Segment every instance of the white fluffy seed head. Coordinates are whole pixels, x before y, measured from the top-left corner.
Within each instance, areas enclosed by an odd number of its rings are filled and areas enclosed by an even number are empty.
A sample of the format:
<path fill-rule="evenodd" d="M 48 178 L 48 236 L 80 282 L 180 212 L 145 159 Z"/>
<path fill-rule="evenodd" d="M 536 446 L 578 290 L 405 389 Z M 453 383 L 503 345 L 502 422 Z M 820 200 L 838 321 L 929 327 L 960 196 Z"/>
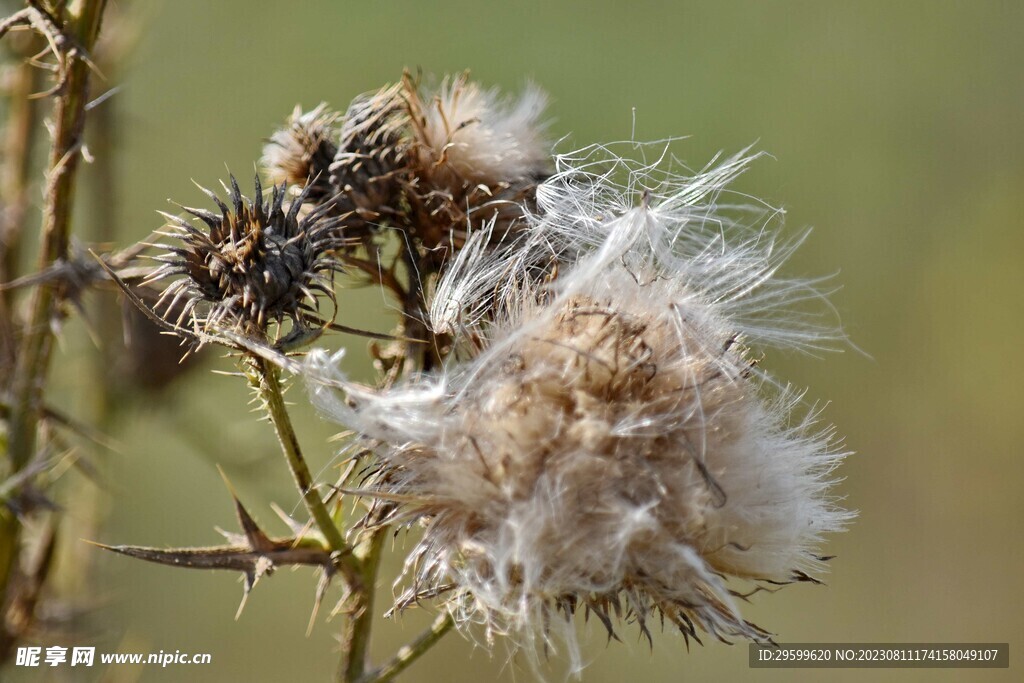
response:
<path fill-rule="evenodd" d="M 497 89 L 486 89 L 468 79 L 468 72 L 445 80 L 435 92 L 426 91 L 420 94 L 413 112 L 416 129 L 416 153 L 420 158 L 420 167 L 438 175 L 453 174 L 474 184 L 494 186 L 516 179 L 545 175 L 550 163 L 550 146 L 542 119 L 547 97 L 538 87 L 529 84 L 517 99 L 504 98 Z"/>
<path fill-rule="evenodd" d="M 437 375 L 419 378 L 380 393 L 349 387 L 349 404 L 334 400 L 327 412 L 379 443 L 380 469 L 369 489 L 384 500 L 400 501 L 383 521 L 423 520 L 427 528 L 408 565 L 414 582 L 400 603 L 453 585 L 449 607 L 467 622 L 482 622 L 495 631 L 519 634 L 549 629 L 554 613 L 590 609 L 611 629 L 611 616 L 626 614 L 641 625 L 658 612 L 690 636 L 702 629 L 717 636 L 765 639 L 768 634 L 739 616 L 727 577 L 760 582 L 804 581 L 821 563 L 815 552 L 823 534 L 841 529 L 849 516 L 830 495 L 830 473 L 843 456 L 830 430 L 816 427 L 816 413 L 796 419 L 802 398 L 755 368 L 749 348 L 776 345 L 816 348 L 838 334 L 812 327 L 791 300 L 818 297 L 811 282 L 772 278 L 787 253 L 763 221 L 777 213 L 728 201 L 725 186 L 749 161 L 742 155 L 688 177 L 659 173 L 656 165 L 622 159 L 599 147 L 558 158 L 558 173 L 537 189 L 538 208 L 527 215 L 528 228 L 495 249 L 485 230 L 474 235 L 440 283 L 431 309 L 434 326 L 455 335 L 465 357 Z M 323 357 L 313 356 L 314 375 L 329 371 Z"/>
<path fill-rule="evenodd" d="M 575 281 L 598 277 L 609 263 L 621 258 L 631 259 L 631 269 L 647 263 L 654 278 L 667 276 L 685 281 L 690 291 L 700 294 L 704 310 L 713 311 L 732 331 L 743 335 L 754 347 L 779 347 L 810 351 L 828 350 L 844 340 L 837 314 L 820 287 L 828 278 L 808 279 L 783 276 L 777 271 L 809 234 L 785 237 L 780 233 L 784 212 L 727 187 L 760 155 L 742 152 L 694 172 L 677 170 L 666 145 L 621 143 L 593 146 L 555 156 L 555 173 L 536 188 L 536 208 L 525 213 L 522 226 L 511 236 L 503 234 L 499 247 L 487 229 L 479 230 L 439 282 L 431 310 L 432 322 L 439 331 L 459 326 L 476 335 L 487 333 L 477 328 L 498 307 L 519 305 L 524 281 L 535 288 L 550 278 L 552 266 L 558 271 L 558 287 L 565 288 Z M 585 268 L 575 265 L 592 253 Z"/>
<path fill-rule="evenodd" d="M 496 89 L 483 89 L 464 74 L 444 80 L 438 88 L 427 87 L 407 74 L 403 85 L 410 126 L 406 158 L 410 175 L 405 194 L 410 214 L 410 230 L 443 261 L 462 248 L 469 234 L 492 222 L 497 240 L 514 233 L 521 226 L 523 213 L 533 205 L 535 188 L 550 172 L 550 148 L 542 116 L 546 97 L 531 85 L 517 98 L 504 97 Z"/>

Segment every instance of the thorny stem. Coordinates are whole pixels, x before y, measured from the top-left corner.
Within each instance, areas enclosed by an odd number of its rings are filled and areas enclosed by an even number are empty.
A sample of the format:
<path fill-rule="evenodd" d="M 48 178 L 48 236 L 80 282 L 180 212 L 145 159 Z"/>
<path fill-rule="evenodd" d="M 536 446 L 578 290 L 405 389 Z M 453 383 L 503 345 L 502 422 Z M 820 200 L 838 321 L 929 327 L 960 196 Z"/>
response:
<path fill-rule="evenodd" d="M 38 106 L 30 97 L 36 87 L 38 70 L 26 61 L 12 68 L 7 94 L 8 106 L 8 117 L 3 144 L 3 163 L 0 169 L 0 258 L 0 282 L 11 282 L 16 277 L 19 246 L 29 202 L 28 197 L 31 162 L 36 135 Z M 7 377 L 14 362 L 16 339 L 11 293 L 0 290 L 0 375 Z"/>
<path fill-rule="evenodd" d="M 303 457 L 285 405 L 278 367 L 264 359 L 251 356 L 246 359 L 254 373 L 259 393 L 274 426 L 290 469 L 308 510 L 336 555 L 351 591 L 350 617 L 346 623 L 342 639 L 344 653 L 338 676 L 339 683 L 360 683 L 377 680 L 376 674 L 367 679 L 366 671 L 375 609 L 376 582 L 388 529 L 382 527 L 364 535 L 354 549 L 348 545 L 316 490 L 311 474 Z M 419 645 L 413 658 L 418 657 L 443 635 L 443 631 Z M 390 675 L 392 676 L 411 663 L 411 659 Z M 400 654 L 381 671 L 394 664 Z"/>
<path fill-rule="evenodd" d="M 42 218 L 42 244 L 38 260 L 38 271 L 42 272 L 67 256 L 75 182 L 85 118 L 90 68 L 83 52 L 92 48 L 98 35 L 106 0 L 74 0 L 66 10 L 64 30 L 78 45 L 63 56 L 68 60 L 67 77 L 54 103 L 52 140 Z M 8 475 L 18 472 L 36 455 L 37 431 L 54 339 L 54 324 L 63 295 L 59 283 L 43 283 L 35 289 L 30 301 L 29 318 L 19 347 L 10 388 L 12 410 L 8 424 Z M 0 510 L 0 588 L 6 593 L 10 588 L 12 574 L 18 562 L 21 532 L 21 523 L 9 509 Z M 5 627 L 0 634 L 0 659 L 11 646 L 13 635 Z"/>
<path fill-rule="evenodd" d="M 345 540 L 316 489 L 309 469 L 303 456 L 285 404 L 278 367 L 264 359 L 250 356 L 246 359 L 254 374 L 257 389 L 276 432 L 290 470 L 308 511 L 320 530 L 333 553 L 340 568 L 354 593 L 358 594 L 364 589 L 361 563 L 353 554 L 353 550 Z"/>
<path fill-rule="evenodd" d="M 389 661 L 377 669 L 361 678 L 359 683 L 386 683 L 392 680 L 431 648 L 446 634 L 451 630 L 455 623 L 453 618 L 447 611 L 436 617 L 431 626 L 413 641 L 399 649 L 395 656 Z"/>
<path fill-rule="evenodd" d="M 42 222 L 42 245 L 37 270 L 41 272 L 54 263 L 67 257 L 73 197 L 88 95 L 89 65 L 80 54 L 67 55 L 71 62 L 64 90 L 55 103 L 53 141 L 50 154 Z M 13 402 L 9 438 L 9 454 L 13 469 L 18 470 L 34 456 L 37 420 L 54 340 L 53 324 L 62 292 L 59 284 L 49 283 L 35 288 L 30 306 L 30 316 L 20 348 L 12 386 Z M 67 11 L 68 18 L 66 26 L 84 50 L 90 49 L 98 33 L 105 0 L 78 0 Z"/>

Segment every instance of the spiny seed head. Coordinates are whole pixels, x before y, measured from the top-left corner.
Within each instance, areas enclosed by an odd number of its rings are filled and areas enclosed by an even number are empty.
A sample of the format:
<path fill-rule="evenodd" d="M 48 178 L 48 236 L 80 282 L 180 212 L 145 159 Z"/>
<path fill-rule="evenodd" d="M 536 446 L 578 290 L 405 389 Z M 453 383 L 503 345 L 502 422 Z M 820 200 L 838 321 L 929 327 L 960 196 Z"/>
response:
<path fill-rule="evenodd" d="M 334 118 L 321 125 L 327 115 L 319 110 L 293 118 L 288 127 L 273 136 L 262 160 L 271 178 L 294 182 L 301 177 L 317 177 L 317 190 L 306 195 L 309 202 L 331 204 L 331 213 L 343 216 L 345 233 L 354 240 L 367 241 L 383 224 L 400 229 L 442 260 L 449 247 L 461 247 L 470 233 L 493 220 L 496 238 L 512 229 L 532 202 L 534 189 L 551 171 L 549 148 L 542 117 L 547 97 L 532 85 L 517 99 L 507 99 L 470 81 L 467 73 L 443 80 L 437 88 L 428 88 L 407 73 L 401 82 L 355 98 L 335 126 Z M 328 173 L 324 173 L 324 158 L 333 143 L 335 151 Z"/>
<path fill-rule="evenodd" d="M 183 300 L 184 304 L 173 323 L 180 325 L 190 316 L 196 331 L 214 332 L 222 326 L 248 333 L 265 333 L 270 322 L 281 324 L 287 317 L 296 329 L 305 327 L 311 314 L 315 316 L 321 296 L 335 301 L 330 274 L 341 269 L 331 252 L 343 246 L 337 230 L 338 219 L 325 215 L 325 209 L 315 209 L 300 218 L 299 209 L 304 198 L 301 194 L 290 206 L 284 206 L 285 186 L 274 186 L 269 201 L 264 200 L 260 180 L 256 177 L 254 199 L 244 197 L 232 175 L 228 206 L 212 191 L 200 187 L 218 207 L 219 214 L 202 209 L 183 207 L 185 211 L 205 225 L 205 230 L 187 220 L 167 214 L 170 231 L 164 234 L 179 239 L 181 245 L 164 245 L 166 253 L 155 258 L 163 263 L 149 276 L 148 281 L 173 280 L 162 293 L 156 310 L 174 311 Z"/>
<path fill-rule="evenodd" d="M 328 109 L 325 102 L 305 113 L 297 106 L 283 127 L 274 133 L 264 147 L 261 164 L 272 184 L 283 184 L 298 188 L 306 188 L 305 199 L 310 202 L 321 203 L 329 199 L 334 193 L 330 181 L 329 167 L 338 151 L 337 134 L 337 123 L 341 115 Z"/>
<path fill-rule="evenodd" d="M 405 147 L 406 123 L 405 106 L 400 86 L 392 85 L 375 92 L 358 96 L 350 104 L 342 120 L 339 145 L 329 169 L 329 181 L 336 192 L 333 200 L 335 213 L 347 214 L 344 227 L 350 235 L 365 238 L 373 234 L 378 225 L 400 223 L 404 204 L 401 192 L 402 183 L 400 178 L 405 172 Z"/>

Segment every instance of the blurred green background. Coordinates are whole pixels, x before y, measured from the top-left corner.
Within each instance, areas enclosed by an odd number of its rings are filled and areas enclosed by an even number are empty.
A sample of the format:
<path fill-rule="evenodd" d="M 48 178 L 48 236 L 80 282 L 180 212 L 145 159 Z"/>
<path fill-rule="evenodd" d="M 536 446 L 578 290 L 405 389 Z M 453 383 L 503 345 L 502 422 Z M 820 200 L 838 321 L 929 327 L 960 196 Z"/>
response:
<path fill-rule="evenodd" d="M 211 185 L 231 171 L 249 177 L 264 140 L 296 104 L 344 107 L 353 96 L 397 79 L 405 66 L 436 75 L 470 68 L 477 79 L 515 92 L 529 78 L 551 93 L 552 134 L 571 146 L 630 138 L 644 139 L 689 135 L 675 150 L 692 166 L 700 167 L 718 150 L 735 151 L 752 143 L 772 154 L 739 181 L 737 188 L 786 208 L 789 231 L 813 225 L 814 233 L 789 266 L 790 274 L 838 273 L 835 301 L 851 339 L 871 357 L 850 351 L 821 358 L 772 353 L 764 365 L 829 404 L 826 414 L 856 453 L 842 468 L 840 491 L 861 515 L 851 529 L 825 546 L 834 559 L 826 586 L 799 585 L 756 598 L 744 613 L 788 642 L 1010 641 L 1012 664 L 1024 643 L 1024 530 L 1021 340 L 1024 336 L 1024 4 L 1008 2 L 551 2 L 266 2 L 167 0 L 121 6 L 139 33 L 138 44 L 111 75 L 118 114 L 115 211 L 122 245 L 159 228 L 166 198 L 197 205 L 205 201 L 189 180 Z M 283 532 L 267 503 L 295 510 L 296 498 L 269 428 L 250 412 L 244 382 L 208 372 L 231 364 L 217 358 L 163 395 L 140 395 L 110 426 L 122 452 L 101 456 L 110 495 L 100 498 L 102 541 L 160 546 L 216 543 L 213 525 L 235 528 L 230 501 L 215 465 L 219 463 L 267 530 Z M 305 638 L 315 585 L 310 571 L 281 571 L 258 585 L 239 621 L 233 619 L 242 588 L 234 575 L 175 570 L 89 551 L 97 611 L 90 621 L 106 649 L 211 652 L 212 666 L 94 670 L 105 681 L 327 681 L 338 658 L 333 637 L 340 624 L 320 619 Z M 677 634 L 656 634 L 653 652 L 626 627 L 623 644 L 606 645 L 600 628 L 590 625 L 584 681 L 1019 681 L 1016 670 L 749 670 L 746 647 L 713 643 L 687 651 Z M 423 659 L 402 680 L 458 682 L 532 680 L 524 663 L 452 635 Z M 88 344 L 70 335 L 54 370 L 55 402 L 83 418 L 94 412 L 95 371 L 83 360 Z M 311 414 L 298 387 L 294 390 L 303 441 L 317 467 L 331 464 L 330 427 Z M 387 330 L 378 294 L 355 290 L 341 297 L 346 324 Z M 378 625 L 376 653 L 388 654 L 421 629 L 424 614 Z M 365 341 L 349 339 L 348 369 L 365 378 Z M 81 189 L 83 206 L 106 201 L 105 189 L 90 189 L 86 165 Z M 41 680 L 45 673 L 20 671 L 14 680 Z M 67 552 L 65 572 L 84 554 Z"/>

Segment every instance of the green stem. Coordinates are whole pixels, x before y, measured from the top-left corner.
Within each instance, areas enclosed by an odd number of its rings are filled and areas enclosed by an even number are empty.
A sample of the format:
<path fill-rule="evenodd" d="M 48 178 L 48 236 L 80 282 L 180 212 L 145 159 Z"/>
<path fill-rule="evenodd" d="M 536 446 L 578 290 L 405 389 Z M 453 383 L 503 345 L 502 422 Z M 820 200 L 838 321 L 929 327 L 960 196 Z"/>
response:
<path fill-rule="evenodd" d="M 251 356 L 247 359 L 254 372 L 258 390 L 273 425 L 294 480 L 307 509 L 323 535 L 328 545 L 335 554 L 336 560 L 354 594 L 359 594 L 364 588 L 363 564 L 356 558 L 350 545 L 346 542 L 317 491 L 307 464 L 303 456 L 284 401 L 279 368 L 264 359 Z"/>
<path fill-rule="evenodd" d="M 447 633 L 453 628 L 455 622 L 449 613 L 445 612 L 437 616 L 429 628 L 409 644 L 402 647 L 391 660 L 361 679 L 359 683 L 385 683 L 392 680 L 431 648 Z"/>
<path fill-rule="evenodd" d="M 342 638 L 344 648 L 343 659 L 338 678 L 341 683 L 361 683 L 368 664 L 368 656 L 373 622 L 376 587 L 376 579 L 381 559 L 384 540 L 387 535 L 385 527 L 373 531 L 362 539 L 356 552 L 362 564 L 362 590 L 353 592 L 353 604 L 350 617 L 346 625 Z"/>
<path fill-rule="evenodd" d="M 401 649 L 389 662 L 379 669 L 368 671 L 368 655 L 372 630 L 376 583 L 384 540 L 388 534 L 388 527 L 374 529 L 362 540 L 357 552 L 362 562 L 363 574 L 363 591 L 354 593 L 351 614 L 342 637 L 344 652 L 338 679 L 340 683 L 364 683 L 389 680 L 407 667 L 443 637 L 452 625 L 448 622 L 435 622 L 435 627 L 411 645 Z M 402 298 L 403 313 L 402 336 L 422 343 L 405 343 L 400 361 L 383 380 L 383 386 L 388 386 L 402 374 L 409 375 L 428 370 L 439 360 L 436 341 L 424 322 L 426 307 L 423 297 L 420 279 L 426 273 L 419 268 L 427 264 L 417 257 L 416 249 L 410 242 L 403 240 L 399 245 L 399 257 L 405 267 L 408 279 L 407 288 L 392 287 Z"/>

